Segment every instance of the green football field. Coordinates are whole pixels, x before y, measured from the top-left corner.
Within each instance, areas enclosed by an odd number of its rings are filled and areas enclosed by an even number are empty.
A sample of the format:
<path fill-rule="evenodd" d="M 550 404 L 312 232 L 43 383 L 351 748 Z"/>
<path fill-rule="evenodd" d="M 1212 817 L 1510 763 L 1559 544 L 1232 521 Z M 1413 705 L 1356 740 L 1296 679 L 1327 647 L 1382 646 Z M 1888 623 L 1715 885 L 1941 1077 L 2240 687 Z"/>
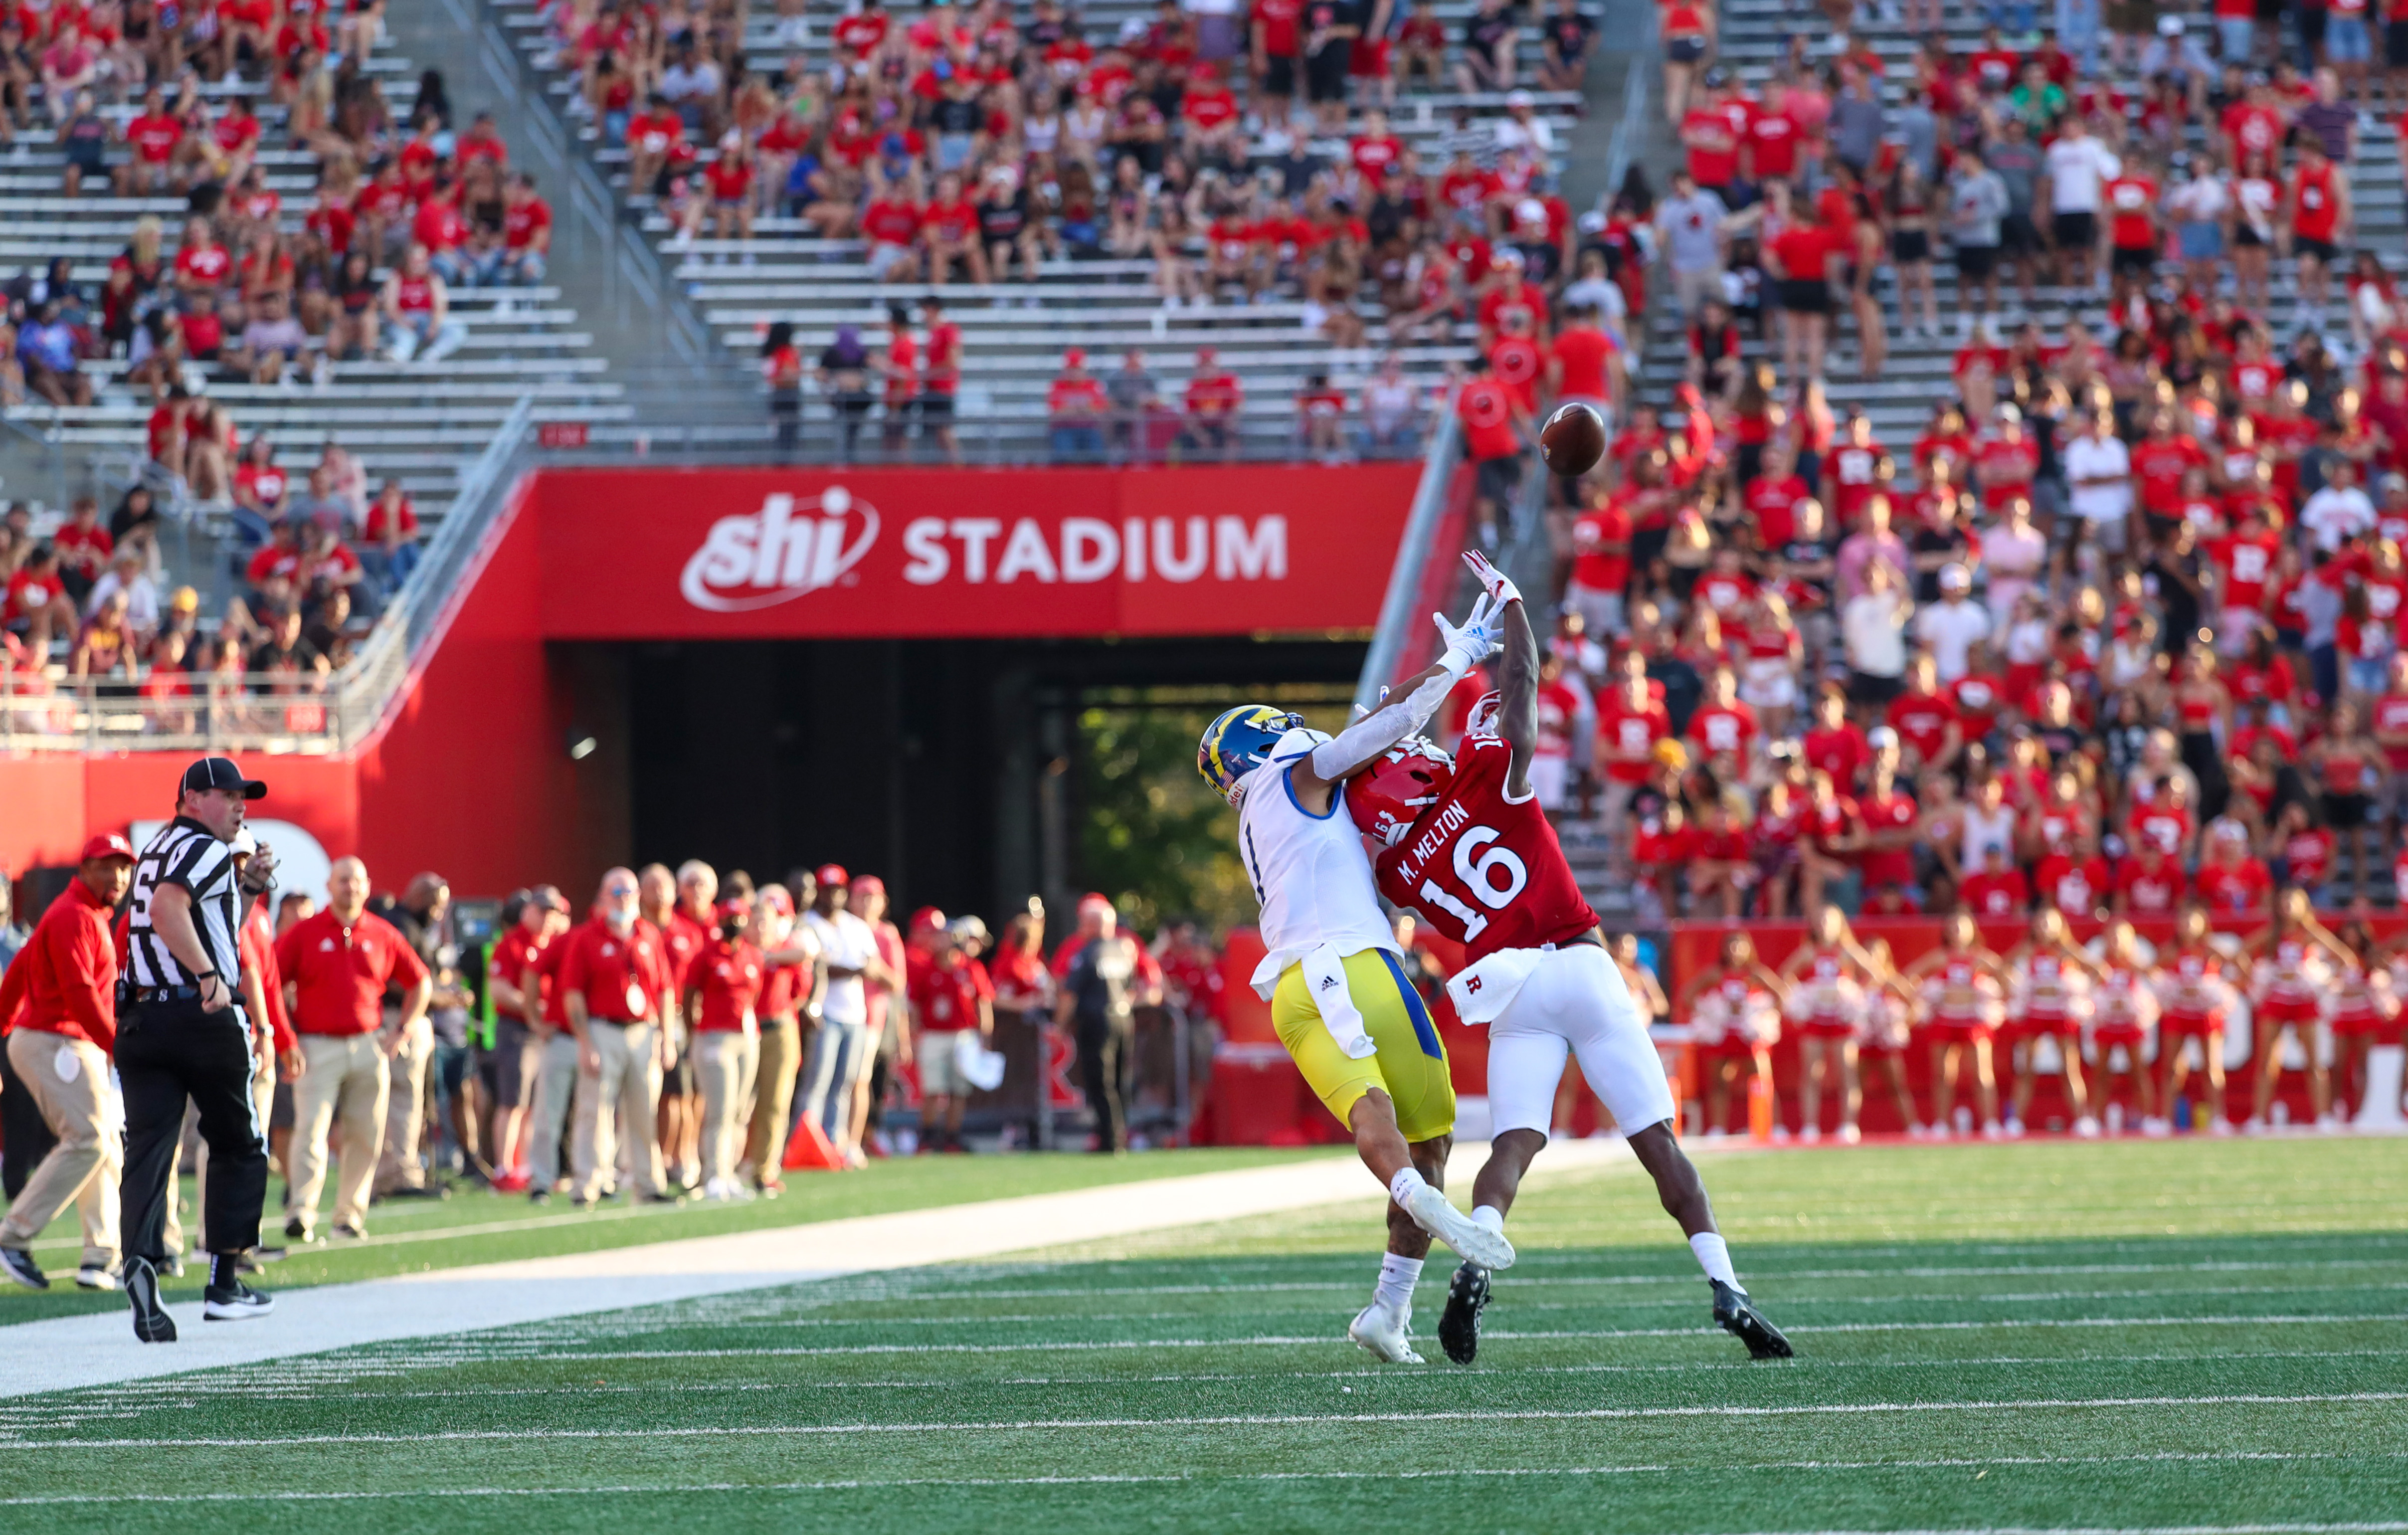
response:
<path fill-rule="evenodd" d="M 2403 1530 L 2408 1513 L 2408 1148 L 2396 1141 L 2297 1140 L 1871 1148 L 1713 1155 L 1702 1161 L 1744 1278 L 1799 1347 L 1794 1362 L 1758 1365 L 1706 1324 L 1706 1286 L 1642 1181 L 1622 1169 L 1536 1185 L 1514 1218 L 1524 1261 L 1501 1277 L 1478 1366 L 1378 1367 L 1341 1340 L 1377 1267 L 1368 1209 L 1254 1220 L 970 1267 L 909 1270 L 0 1403 L 0 1528 L 58 1530 L 1115 1531 Z M 1432 1333 L 1447 1272 L 1441 1260 L 1424 1276 L 1415 1331 Z"/>

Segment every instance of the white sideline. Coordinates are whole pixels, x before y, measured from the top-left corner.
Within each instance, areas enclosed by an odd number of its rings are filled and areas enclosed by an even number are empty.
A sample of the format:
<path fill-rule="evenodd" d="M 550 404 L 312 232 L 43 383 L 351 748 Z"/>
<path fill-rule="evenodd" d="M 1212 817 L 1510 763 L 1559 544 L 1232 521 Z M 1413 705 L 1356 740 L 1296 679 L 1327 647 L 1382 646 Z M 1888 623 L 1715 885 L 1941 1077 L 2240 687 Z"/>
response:
<path fill-rule="evenodd" d="M 167 1346 L 138 1343 L 123 1309 L 0 1327 L 0 1399 L 245 1364 L 380 1341 L 458 1333 L 875 1270 L 979 1259 L 1032 1249 L 1382 1197 L 1358 1161 L 1335 1156 L 1261 1168 L 1140 1181 L 1092 1188 L 277 1292 L 275 1315 L 254 1322 L 206 1324 L 198 1300 L 172 1306 L 180 1340 Z M 1534 1176 L 1592 1168 L 1617 1160 L 1636 1169 L 1618 1140 L 1557 1143 L 1538 1162 Z M 1484 1145 L 1459 1142 L 1450 1165 L 1464 1184 L 1484 1158 Z"/>

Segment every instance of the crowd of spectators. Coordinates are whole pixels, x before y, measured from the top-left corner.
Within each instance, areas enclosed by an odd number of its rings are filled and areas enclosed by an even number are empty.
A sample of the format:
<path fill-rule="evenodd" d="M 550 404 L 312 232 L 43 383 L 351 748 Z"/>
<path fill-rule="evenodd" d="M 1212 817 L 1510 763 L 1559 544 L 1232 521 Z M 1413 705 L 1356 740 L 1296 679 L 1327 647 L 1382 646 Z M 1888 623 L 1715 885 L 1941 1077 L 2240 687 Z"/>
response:
<path fill-rule="evenodd" d="M 1370 366 L 1375 328 L 1393 345 L 1455 340 L 1456 326 L 1479 320 L 1483 353 L 1499 337 L 1498 310 L 1521 314 L 1534 338 L 1553 317 L 1520 299 L 1490 302 L 1499 287 L 1552 299 L 1580 277 L 1611 325 L 1626 306 L 1602 290 L 1621 252 L 1585 237 L 1557 188 L 1566 146 L 1526 86 L 1578 92 L 1594 46 L 1596 22 L 1570 0 L 1541 7 L 1487 1 L 1451 36 L 1430 6 L 1356 0 L 1173 4 L 1098 36 L 1059 3 L 932 5 L 903 15 L 867 2 L 814 38 L 796 7 L 781 25 L 782 71 L 752 69 L 737 9 L 562 0 L 545 10 L 560 65 L 578 73 L 580 107 L 625 154 L 632 191 L 662 206 L 682 247 L 709 236 L 698 260 L 754 262 L 764 218 L 809 237 L 861 242 L 870 270 L 886 284 L 1035 283 L 1046 262 L 1119 260 L 1149 267 L 1153 301 L 1173 309 L 1294 301 L 1306 333 Z M 1068 357 L 1046 405 L 1054 453 L 1068 459 L 1231 451 L 1238 406 L 1207 354 L 1176 394 L 1156 385 L 1141 358 L 1100 378 Z M 816 373 L 852 451 L 873 402 L 884 401 L 890 435 L 911 430 L 909 402 L 951 402 L 960 380 L 959 335 L 913 330 L 906 314 L 881 344 L 853 329 L 832 339 Z M 1384 368 L 1351 403 L 1322 376 L 1297 394 L 1295 439 L 1323 456 L 1416 446 L 1431 403 Z M 1388 120 L 1401 93 L 1425 86 L 1490 96 L 1449 102 L 1443 132 L 1408 143 Z M 772 336 L 762 355 L 781 422 L 794 415 L 808 371 L 792 335 Z"/>
<path fill-rule="evenodd" d="M 233 472 L 238 506 L 256 518 L 267 539 L 248 560 L 239 591 L 224 602 L 214 623 L 204 621 L 197 589 L 170 583 L 160 554 L 158 497 L 145 485 L 127 490 L 104 520 L 97 498 L 79 497 L 58 525 L 40 534 L 25 503 L 11 505 L 0 527 L 0 733 L 64 734 L 74 731 L 79 705 L 115 700 L 153 735 L 316 736 L 329 726 L 322 694 L 384 602 L 416 565 L 422 533 L 409 497 L 399 481 L 388 480 L 372 498 L 358 461 L 330 441 L 302 484 L 294 484 L 262 436 Z"/>
<path fill-rule="evenodd" d="M 1668 105 L 1686 152 L 1646 240 L 1669 273 L 1660 316 L 1686 337 L 1686 379 L 1618 420 L 1606 459 L 1554 517 L 1564 606 L 1542 687 L 1541 793 L 1566 820 L 1595 819 L 1652 911 L 1795 916 L 1830 899 L 1849 911 L 2166 911 L 2193 899 L 2218 911 L 2262 910 L 2285 883 L 2344 905 L 2382 890 L 2408 813 L 2408 317 L 2382 252 L 2356 246 L 2348 188 L 2365 112 L 2399 85 L 2328 26 L 2320 40 L 2254 22 L 2221 6 L 2214 60 L 2173 19 L 2123 38 L 2067 28 L 2011 40 L 1994 24 L 1970 51 L 1926 32 L 1906 81 L 1862 40 L 1863 9 L 1834 0 L 1828 42 L 1795 41 L 1760 93 L 1742 92 L 1716 64 L 1711 7 L 1668 7 Z M 1846 322 L 1867 379 L 1885 374 L 1886 326 L 1956 348 L 1913 440 L 1883 441 L 1863 409 L 1826 393 L 1827 341 Z M 1932 267 L 1953 265 L 1959 313 L 1944 343 Z M 1623 194 L 1609 226 L 1636 222 L 1639 198 Z"/>
<path fill-rule="evenodd" d="M 0 329 L 0 405 L 90 406 L 96 360 L 155 401 L 216 381 L 323 386 L 341 363 L 373 356 L 437 360 L 466 342 L 466 327 L 450 310 L 452 286 L 540 282 L 549 251 L 552 215 L 529 178 L 509 172 L 507 148 L 489 112 L 458 129 L 440 74 L 423 75 L 407 116 L 387 100 L 380 77 L 363 66 L 383 28 L 380 2 L 335 17 L 322 7 L 262 0 L 252 5 L 121 12 L 116 5 L 16 7 L 0 25 L 1 56 L 20 67 L 0 77 L 15 134 L 32 133 L 34 86 L 20 61 L 41 56 L 39 98 L 65 157 L 62 192 L 72 200 L 97 187 L 122 196 L 181 196 L 188 209 L 171 249 L 165 222 L 145 215 L 97 285 L 79 280 L 64 257 L 8 283 L 9 323 Z M 308 207 L 288 208 L 262 158 L 277 143 L 315 164 L 316 191 Z M 171 443 L 179 452 L 157 460 L 205 501 L 224 492 Z M 50 62 L 63 54 L 84 58 L 87 67 L 53 74 Z M 263 24 L 234 19 L 255 8 Z"/>

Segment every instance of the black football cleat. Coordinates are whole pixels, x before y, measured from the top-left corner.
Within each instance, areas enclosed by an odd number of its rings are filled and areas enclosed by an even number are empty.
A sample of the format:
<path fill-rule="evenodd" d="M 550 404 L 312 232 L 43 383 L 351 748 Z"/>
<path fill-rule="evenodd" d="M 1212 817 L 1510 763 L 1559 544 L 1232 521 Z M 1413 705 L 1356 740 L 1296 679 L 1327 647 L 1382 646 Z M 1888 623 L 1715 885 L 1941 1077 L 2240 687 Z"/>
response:
<path fill-rule="evenodd" d="M 1718 1280 L 1710 1280 L 1713 1297 L 1713 1315 L 1715 1323 L 1744 1343 L 1755 1359 L 1791 1358 L 1794 1351 L 1785 1337 L 1754 1307 L 1752 1300 L 1744 1292 L 1735 1289 Z"/>
<path fill-rule="evenodd" d="M 160 1299 L 157 1270 L 150 1260 L 132 1256 L 125 1261 L 122 1280 L 132 1312 L 133 1329 L 138 1341 L 148 1343 L 177 1341 L 176 1325 Z"/>
<path fill-rule="evenodd" d="M 238 1279 L 229 1286 L 209 1285 L 205 1290 L 204 1318 L 208 1321 L 235 1321 L 259 1318 L 273 1313 L 274 1302 L 271 1297 L 254 1290 Z"/>
<path fill-rule="evenodd" d="M 1449 1283 L 1447 1300 L 1437 1331 L 1447 1357 L 1460 1365 L 1470 1365 L 1476 1360 L 1483 1313 L 1491 1297 L 1491 1275 L 1487 1270 L 1468 1261 L 1458 1267 Z"/>

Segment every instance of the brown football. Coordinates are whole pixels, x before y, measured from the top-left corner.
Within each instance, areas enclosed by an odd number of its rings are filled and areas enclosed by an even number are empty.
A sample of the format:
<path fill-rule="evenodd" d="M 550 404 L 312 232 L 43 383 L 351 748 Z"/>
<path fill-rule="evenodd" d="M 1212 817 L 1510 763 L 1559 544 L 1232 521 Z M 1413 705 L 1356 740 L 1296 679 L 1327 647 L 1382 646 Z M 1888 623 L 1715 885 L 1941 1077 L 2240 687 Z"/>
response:
<path fill-rule="evenodd" d="M 1605 426 L 1598 413 L 1589 406 L 1576 402 L 1565 404 L 1550 416 L 1540 432 L 1541 454 L 1550 471 L 1562 477 L 1578 477 L 1594 468 L 1606 449 Z"/>

